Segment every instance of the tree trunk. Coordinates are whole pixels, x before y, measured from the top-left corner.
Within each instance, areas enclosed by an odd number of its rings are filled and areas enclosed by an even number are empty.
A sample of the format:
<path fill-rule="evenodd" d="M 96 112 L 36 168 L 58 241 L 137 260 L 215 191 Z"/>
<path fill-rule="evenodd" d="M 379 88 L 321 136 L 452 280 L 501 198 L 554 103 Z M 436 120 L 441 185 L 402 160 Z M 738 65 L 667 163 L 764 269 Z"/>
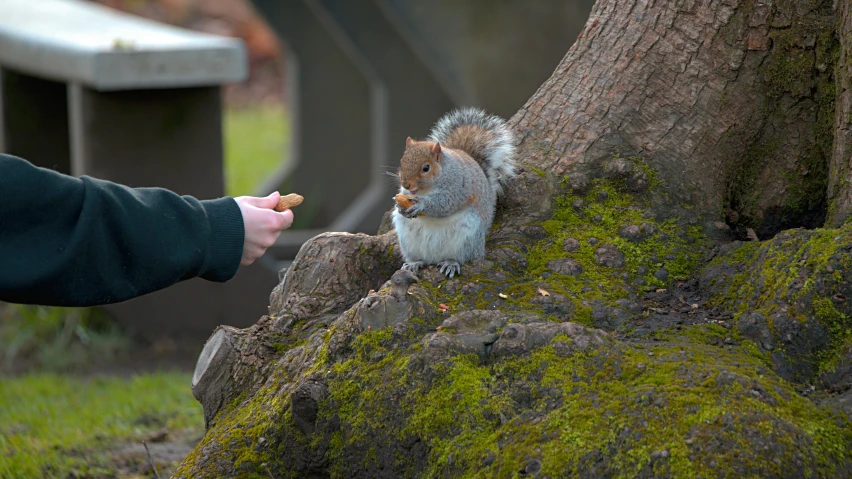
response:
<path fill-rule="evenodd" d="M 840 39 L 841 49 L 836 68 L 836 86 L 837 90 L 834 138 L 834 147 L 831 163 L 831 174 L 829 180 L 829 223 L 834 226 L 842 225 L 852 212 L 852 181 L 850 181 L 852 157 L 852 6 L 848 1 L 837 0 L 838 22 L 838 35 Z"/>
<path fill-rule="evenodd" d="M 651 1 L 599 0 L 581 35 L 550 78 L 510 121 L 517 134 L 522 168 L 501 199 L 484 260 L 462 265 L 462 277 L 448 280 L 430 266 L 416 277 L 396 270 L 401 264 L 392 230 L 378 236 L 326 234 L 307 242 L 270 299 L 270 313 L 248 330 L 219 329 L 203 352 L 192 384 L 210 429 L 175 477 L 706 477 L 847 477 L 852 474 L 852 304 L 852 228 L 779 230 L 842 224 L 852 207 L 849 188 L 852 36 L 849 1 L 763 0 Z"/>
<path fill-rule="evenodd" d="M 831 1 L 812 2 L 743 0 L 650 2 L 598 1 L 582 34 L 551 77 L 515 117 L 515 125 L 523 137 L 521 145 L 530 162 L 557 175 L 597 169 L 615 155 L 636 156 L 646 161 L 670 190 L 668 201 L 696 205 L 699 212 L 714 219 L 725 213 L 732 224 L 752 227 L 764 238 L 786 227 L 820 227 L 825 216 L 828 161 L 832 153 L 832 122 L 834 118 L 834 62 L 838 47 Z"/>

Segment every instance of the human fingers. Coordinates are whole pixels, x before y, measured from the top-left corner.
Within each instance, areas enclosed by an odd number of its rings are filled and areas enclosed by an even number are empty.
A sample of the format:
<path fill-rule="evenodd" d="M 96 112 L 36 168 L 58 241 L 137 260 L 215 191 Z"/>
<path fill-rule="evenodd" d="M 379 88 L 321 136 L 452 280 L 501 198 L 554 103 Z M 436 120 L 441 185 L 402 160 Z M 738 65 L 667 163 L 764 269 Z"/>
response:
<path fill-rule="evenodd" d="M 245 196 L 238 198 L 238 203 L 240 199 L 241 200 L 250 205 L 258 208 L 267 209 L 271 209 L 275 208 L 278 204 L 280 197 L 280 193 L 276 191 L 265 197 L 261 197 Z"/>

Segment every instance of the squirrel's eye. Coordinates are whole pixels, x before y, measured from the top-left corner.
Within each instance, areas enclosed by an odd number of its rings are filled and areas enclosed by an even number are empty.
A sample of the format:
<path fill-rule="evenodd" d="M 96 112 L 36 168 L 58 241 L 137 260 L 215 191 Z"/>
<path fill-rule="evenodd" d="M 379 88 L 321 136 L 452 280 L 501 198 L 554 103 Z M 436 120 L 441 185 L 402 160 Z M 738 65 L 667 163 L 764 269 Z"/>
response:
<path fill-rule="evenodd" d="M 430 169 L 430 165 L 429 164 L 425 164 L 423 167 L 422 171 L 425 172 L 429 172 Z"/>

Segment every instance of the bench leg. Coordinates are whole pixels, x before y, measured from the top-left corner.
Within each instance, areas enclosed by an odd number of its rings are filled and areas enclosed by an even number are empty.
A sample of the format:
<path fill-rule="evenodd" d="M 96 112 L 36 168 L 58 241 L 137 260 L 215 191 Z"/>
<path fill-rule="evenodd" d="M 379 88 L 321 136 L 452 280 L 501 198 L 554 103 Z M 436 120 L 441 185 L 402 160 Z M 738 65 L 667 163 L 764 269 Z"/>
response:
<path fill-rule="evenodd" d="M 42 79 L 18 73 L 9 69 L 1 69 L 0 74 L 0 151 L 26 159 L 36 165 L 68 174 L 70 170 L 70 159 L 66 88 L 65 84 Z"/>
<path fill-rule="evenodd" d="M 203 198 L 214 198 L 224 195 L 221 96 L 220 87 L 211 87 L 99 92 L 77 84 L 67 86 L 71 137 L 71 170 L 74 175 L 89 175 L 136 187 L 145 186 L 158 186 L 170 189 L 178 193 Z"/>

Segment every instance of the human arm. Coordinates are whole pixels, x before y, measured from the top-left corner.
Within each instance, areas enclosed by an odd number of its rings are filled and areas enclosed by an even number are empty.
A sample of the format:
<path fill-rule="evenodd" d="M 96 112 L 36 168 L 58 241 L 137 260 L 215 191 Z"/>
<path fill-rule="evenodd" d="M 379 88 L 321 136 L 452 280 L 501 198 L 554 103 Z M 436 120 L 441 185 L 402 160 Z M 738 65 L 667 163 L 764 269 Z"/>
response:
<path fill-rule="evenodd" d="M 119 302 L 164 288 L 195 276 L 220 283 L 233 277 L 244 256 L 244 239 L 246 235 L 241 206 L 232 197 L 201 201 L 189 196 L 181 196 L 162 188 L 132 188 L 88 177 L 76 178 L 38 167 L 16 157 L 0 154 L 0 301 L 49 305 L 82 306 Z"/>

